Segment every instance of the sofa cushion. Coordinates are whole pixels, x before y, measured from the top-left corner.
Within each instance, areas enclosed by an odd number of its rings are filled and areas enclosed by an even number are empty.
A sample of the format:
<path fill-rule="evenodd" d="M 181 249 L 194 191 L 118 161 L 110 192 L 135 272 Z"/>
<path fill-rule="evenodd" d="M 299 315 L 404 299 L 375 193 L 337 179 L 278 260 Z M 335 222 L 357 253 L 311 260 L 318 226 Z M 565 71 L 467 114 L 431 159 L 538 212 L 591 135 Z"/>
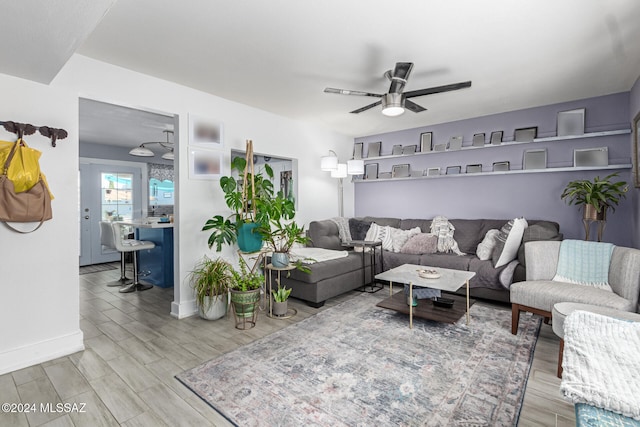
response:
<path fill-rule="evenodd" d="M 372 222 L 368 230 L 364 240 L 369 241 L 381 241 L 383 250 L 392 250 L 393 246 L 392 235 L 392 230 L 390 226 L 379 226 L 376 222 Z"/>
<path fill-rule="evenodd" d="M 428 233 L 421 233 L 413 236 L 409 238 L 400 251 L 401 253 L 414 254 L 431 254 L 436 253 L 437 249 L 437 245 L 438 239 L 435 235 Z"/>
<path fill-rule="evenodd" d="M 369 230 L 370 226 L 373 221 L 363 220 L 354 218 L 350 218 L 349 223 L 350 233 L 353 240 L 365 240 L 366 235 L 368 230 Z"/>
<path fill-rule="evenodd" d="M 504 225 L 500 231 L 492 257 L 494 263 L 494 267 L 500 267 L 514 260 L 517 256 L 524 232 L 528 225 L 526 219 L 522 218 L 515 218 Z"/>
<path fill-rule="evenodd" d="M 486 234 L 484 238 L 481 243 L 477 247 L 476 254 L 479 259 L 485 261 L 491 259 L 493 251 L 497 243 L 497 238 L 500 232 L 499 230 L 495 229 L 490 229 Z"/>
<path fill-rule="evenodd" d="M 313 221 L 309 223 L 308 235 L 311 240 L 312 246 L 328 249 L 337 250 L 344 250 L 339 235 L 338 225 L 333 220 L 323 220 L 321 221 Z"/>
<path fill-rule="evenodd" d="M 362 269 L 362 253 L 350 252 L 347 257 L 320 262 L 312 264 L 306 265 L 311 271 L 309 274 L 298 270 L 292 270 L 290 273 L 290 278 L 299 281 L 312 284 L 333 277 L 348 273 L 353 271 Z M 370 266 L 370 257 L 365 255 L 365 266 Z"/>
<path fill-rule="evenodd" d="M 454 254 L 438 253 L 433 254 L 426 254 L 420 255 L 420 260 L 419 264 L 424 266 L 446 268 L 464 271 L 468 271 L 470 262 L 476 256 L 470 255 L 462 255 L 462 256 Z"/>
<path fill-rule="evenodd" d="M 402 248 L 409 238 L 413 236 L 421 233 L 420 228 L 416 227 L 409 230 L 404 230 L 396 228 L 391 228 L 391 235 L 393 247 L 393 252 L 401 252 Z"/>
<path fill-rule="evenodd" d="M 532 241 L 548 240 L 555 241 L 559 241 L 563 240 L 563 234 L 559 232 L 559 224 L 555 222 L 539 220 L 541 221 L 528 221 L 529 225 L 523 235 L 522 243 L 518 252 L 518 260 L 523 267 L 526 267 L 526 262 L 524 249 L 527 242 Z"/>
<path fill-rule="evenodd" d="M 401 219 L 398 227 L 402 229 L 407 230 L 417 227 L 419 227 L 423 233 L 429 233 L 431 226 L 431 220 L 421 219 Z"/>
<path fill-rule="evenodd" d="M 401 220 L 399 218 L 377 217 L 365 216 L 362 220 L 369 223 L 374 222 L 375 222 L 379 225 L 384 226 L 389 226 L 395 228 L 400 228 L 400 224 Z"/>

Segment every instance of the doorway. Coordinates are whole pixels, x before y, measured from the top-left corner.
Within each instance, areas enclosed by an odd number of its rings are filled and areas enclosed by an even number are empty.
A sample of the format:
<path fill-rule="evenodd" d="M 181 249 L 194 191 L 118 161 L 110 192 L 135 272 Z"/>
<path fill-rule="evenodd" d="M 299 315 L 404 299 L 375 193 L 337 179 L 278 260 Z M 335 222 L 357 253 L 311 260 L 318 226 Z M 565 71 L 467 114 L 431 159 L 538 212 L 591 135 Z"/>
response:
<path fill-rule="evenodd" d="M 99 221 L 128 221 L 142 217 L 142 205 L 143 195 L 142 184 L 143 166 L 126 166 L 96 163 L 80 163 L 80 253 L 79 262 L 80 266 L 116 261 L 119 259 L 119 252 L 102 247 Z"/>

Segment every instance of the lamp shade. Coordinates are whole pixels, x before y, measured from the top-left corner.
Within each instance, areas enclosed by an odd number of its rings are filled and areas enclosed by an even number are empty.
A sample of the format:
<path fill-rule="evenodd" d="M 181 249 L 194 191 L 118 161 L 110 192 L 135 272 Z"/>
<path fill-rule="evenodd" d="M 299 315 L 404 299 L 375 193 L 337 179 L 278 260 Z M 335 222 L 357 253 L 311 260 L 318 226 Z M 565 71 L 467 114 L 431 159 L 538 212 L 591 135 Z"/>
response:
<path fill-rule="evenodd" d="M 360 159 L 353 159 L 355 160 L 351 160 L 347 161 L 347 173 L 350 175 L 357 175 L 364 174 L 364 161 Z"/>
<path fill-rule="evenodd" d="M 331 171 L 331 177 L 336 178 L 343 178 L 347 177 L 347 164 L 341 163 L 339 163 L 336 170 Z"/>
<path fill-rule="evenodd" d="M 326 171 L 333 171 L 337 169 L 338 165 L 338 158 L 334 151 L 330 151 L 330 155 L 321 157 L 321 170 Z"/>
<path fill-rule="evenodd" d="M 145 157 L 153 157 L 154 155 L 153 151 L 145 147 L 142 145 L 138 146 L 140 147 L 136 147 L 131 150 L 130 150 L 129 154 L 134 156 Z"/>
<path fill-rule="evenodd" d="M 175 154 L 174 156 L 173 150 L 162 155 L 162 158 L 166 160 L 174 160 L 175 158 Z"/>

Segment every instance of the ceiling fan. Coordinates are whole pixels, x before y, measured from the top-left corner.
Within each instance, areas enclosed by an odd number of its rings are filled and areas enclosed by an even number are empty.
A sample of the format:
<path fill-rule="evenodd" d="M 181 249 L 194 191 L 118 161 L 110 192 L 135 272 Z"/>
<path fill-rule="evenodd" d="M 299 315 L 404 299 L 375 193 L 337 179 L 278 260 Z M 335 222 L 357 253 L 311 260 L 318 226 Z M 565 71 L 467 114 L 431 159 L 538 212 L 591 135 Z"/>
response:
<path fill-rule="evenodd" d="M 383 94 L 379 94 L 367 92 L 330 88 L 325 88 L 323 92 L 337 94 L 376 97 L 381 99 L 378 101 L 350 112 L 356 114 L 370 109 L 378 105 L 382 104 L 382 113 L 388 116 L 397 116 L 403 113 L 405 108 L 416 113 L 427 110 L 425 108 L 408 99 L 415 97 L 467 88 L 471 86 L 471 81 L 462 82 L 458 83 L 405 92 L 403 91 L 413 67 L 413 63 L 409 62 L 397 62 L 394 70 L 389 70 L 384 74 L 391 82 L 388 93 Z"/>

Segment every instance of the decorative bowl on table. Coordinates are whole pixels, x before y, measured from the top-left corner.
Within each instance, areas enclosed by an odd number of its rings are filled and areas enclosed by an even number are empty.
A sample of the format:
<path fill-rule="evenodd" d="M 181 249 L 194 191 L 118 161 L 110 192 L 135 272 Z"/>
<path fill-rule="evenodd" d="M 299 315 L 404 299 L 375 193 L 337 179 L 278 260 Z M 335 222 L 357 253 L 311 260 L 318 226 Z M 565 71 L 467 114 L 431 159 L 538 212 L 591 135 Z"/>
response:
<path fill-rule="evenodd" d="M 441 275 L 437 270 L 429 269 L 420 269 L 422 270 L 418 270 L 418 273 L 419 277 L 427 279 L 436 279 L 441 277 Z"/>

